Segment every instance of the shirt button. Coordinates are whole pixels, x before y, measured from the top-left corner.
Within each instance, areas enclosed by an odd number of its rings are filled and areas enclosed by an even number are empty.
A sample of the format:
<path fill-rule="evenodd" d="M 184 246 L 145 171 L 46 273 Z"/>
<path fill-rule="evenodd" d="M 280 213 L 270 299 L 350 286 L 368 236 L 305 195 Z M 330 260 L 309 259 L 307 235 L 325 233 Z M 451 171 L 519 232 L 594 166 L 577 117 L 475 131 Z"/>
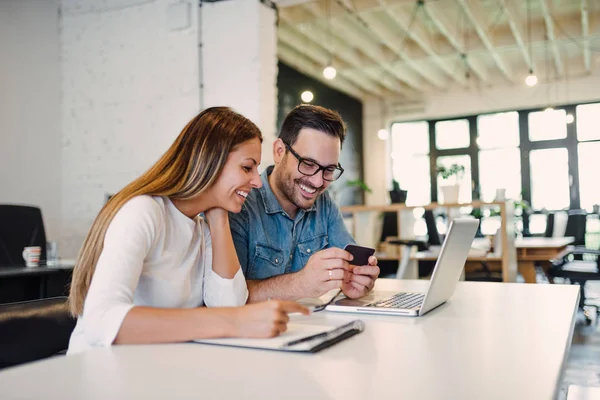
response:
<path fill-rule="evenodd" d="M 290 255 L 290 259 L 294 258 L 293 257 L 293 255 Z"/>
<path fill-rule="evenodd" d="M 311 253 L 311 249 L 309 247 L 307 250 L 307 253 Z"/>
<path fill-rule="evenodd" d="M 275 260 L 276 265 L 277 264 L 278 264 L 279 261 L 277 257 Z"/>

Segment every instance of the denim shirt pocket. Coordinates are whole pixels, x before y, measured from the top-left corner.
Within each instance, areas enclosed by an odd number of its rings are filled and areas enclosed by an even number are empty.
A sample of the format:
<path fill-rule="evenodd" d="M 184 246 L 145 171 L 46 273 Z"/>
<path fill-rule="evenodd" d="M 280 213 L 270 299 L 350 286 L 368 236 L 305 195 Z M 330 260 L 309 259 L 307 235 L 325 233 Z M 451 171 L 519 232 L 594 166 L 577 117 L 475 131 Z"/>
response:
<path fill-rule="evenodd" d="M 265 279 L 274 276 L 283 274 L 285 270 L 284 254 L 283 251 L 267 244 L 257 243 L 255 255 L 251 267 L 249 275 L 246 279 Z"/>
<path fill-rule="evenodd" d="M 315 253 L 330 246 L 329 245 L 328 234 L 322 234 L 302 241 L 297 242 L 297 247 L 301 257 L 302 263 L 302 267 L 305 266 L 311 256 Z"/>

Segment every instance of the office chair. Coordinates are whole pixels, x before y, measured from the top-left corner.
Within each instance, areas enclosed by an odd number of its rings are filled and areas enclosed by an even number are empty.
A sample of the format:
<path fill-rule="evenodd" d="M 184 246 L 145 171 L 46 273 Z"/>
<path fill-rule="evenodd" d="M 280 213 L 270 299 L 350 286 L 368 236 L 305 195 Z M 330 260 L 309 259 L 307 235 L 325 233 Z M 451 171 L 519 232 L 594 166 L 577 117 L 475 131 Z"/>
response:
<path fill-rule="evenodd" d="M 41 251 L 40 263 L 43 264 L 46 259 L 46 238 L 42 214 L 40 208 L 31 206 L 0 204 L 0 266 L 15 265 L 26 265 L 22 257 L 23 248 L 27 246 L 41 246 Z"/>
<path fill-rule="evenodd" d="M 68 313 L 67 297 L 52 298 L 0 305 L 0 369 L 38 360 L 59 354 L 67 349 L 71 334 L 77 321 Z"/>
<path fill-rule="evenodd" d="M 567 212 L 565 211 L 552 212 L 548 213 L 546 228 L 544 235 L 546 237 L 573 237 L 575 241 L 571 244 L 577 246 L 585 246 L 585 239 L 587 215 L 586 210 L 572 209 Z"/>
<path fill-rule="evenodd" d="M 587 307 L 591 307 L 597 313 L 600 311 L 597 305 L 591 305 L 586 303 L 586 299 L 585 286 L 588 281 L 600 280 L 600 250 L 593 250 L 578 246 L 569 249 L 553 262 L 547 273 L 551 282 L 558 277 L 568 279 L 570 283 L 580 285 L 580 294 L 579 307 L 585 311 Z M 582 259 L 584 254 L 594 255 L 596 260 L 587 261 Z M 586 323 L 590 324 L 592 319 L 589 312 L 585 312 Z"/>
<path fill-rule="evenodd" d="M 403 246 L 402 256 L 399 262 L 396 274 L 396 279 L 400 279 L 404 278 L 410 262 L 410 258 L 413 247 L 417 247 L 417 251 L 423 251 L 427 250 L 432 246 L 440 246 L 442 242 L 435 223 L 435 218 L 432 210 L 425 210 L 424 217 L 426 223 L 428 234 L 428 239 L 426 242 L 421 240 L 407 240 L 397 239 L 388 241 L 391 244 L 398 244 Z M 435 263 L 427 262 L 419 262 L 419 276 L 429 275 Z M 397 223 L 394 219 L 395 229 L 397 235 Z M 386 223 L 385 216 L 384 218 L 384 229 Z M 393 231 L 393 228 L 388 228 L 389 231 Z M 391 224 L 390 220 L 387 224 Z"/>

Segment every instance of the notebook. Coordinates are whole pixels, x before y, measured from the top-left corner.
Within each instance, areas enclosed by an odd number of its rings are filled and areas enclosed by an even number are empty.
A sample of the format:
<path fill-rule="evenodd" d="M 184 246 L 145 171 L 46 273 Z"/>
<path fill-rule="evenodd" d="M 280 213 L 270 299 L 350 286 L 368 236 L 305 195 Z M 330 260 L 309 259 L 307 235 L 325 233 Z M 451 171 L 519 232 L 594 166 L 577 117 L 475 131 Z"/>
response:
<path fill-rule="evenodd" d="M 344 298 L 335 301 L 325 308 L 330 311 L 359 313 L 412 316 L 421 316 L 449 300 L 453 294 L 471 247 L 479 222 L 478 220 L 470 218 L 453 220 L 443 244 L 432 275 L 427 293 L 401 293 L 374 291 L 364 297 L 357 299 Z"/>
<path fill-rule="evenodd" d="M 195 343 L 238 347 L 279 351 L 296 352 L 315 353 L 329 347 L 361 332 L 364 330 L 364 322 L 357 320 L 338 326 L 324 325 L 317 325 L 304 323 L 300 320 L 296 321 L 292 319 L 288 324 L 288 330 L 279 336 L 272 338 L 234 338 L 202 339 L 194 340 Z"/>

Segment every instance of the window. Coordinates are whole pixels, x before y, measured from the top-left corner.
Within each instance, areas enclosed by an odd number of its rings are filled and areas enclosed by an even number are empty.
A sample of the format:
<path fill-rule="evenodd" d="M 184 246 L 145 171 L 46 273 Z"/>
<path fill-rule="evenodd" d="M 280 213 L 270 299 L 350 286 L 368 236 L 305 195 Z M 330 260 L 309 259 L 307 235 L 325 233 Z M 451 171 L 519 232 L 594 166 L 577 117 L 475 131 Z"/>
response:
<path fill-rule="evenodd" d="M 480 149 L 492 149 L 512 147 L 518 147 L 520 142 L 519 137 L 519 117 L 517 112 L 502 113 L 478 116 L 477 121 L 477 144 Z"/>
<path fill-rule="evenodd" d="M 482 201 L 490 202 L 494 200 L 496 196 L 496 189 L 506 189 L 506 198 L 517 199 L 521 198 L 521 168 L 520 151 L 517 147 L 507 149 L 485 150 L 479 151 L 479 181 L 480 197 Z"/>
<path fill-rule="evenodd" d="M 477 121 L 477 144 L 480 149 L 479 156 L 479 179 L 480 199 L 487 202 L 494 201 L 497 189 L 506 189 L 506 198 L 518 199 L 521 195 L 521 166 L 519 144 L 519 116 L 517 112 L 502 113 L 478 116 Z"/>
<path fill-rule="evenodd" d="M 531 185 L 531 204 L 534 210 L 544 209 L 553 210 L 567 209 L 570 205 L 568 158 L 567 148 L 557 148 L 553 149 L 533 150 L 530 153 Z"/>
<path fill-rule="evenodd" d="M 579 141 L 597 140 L 600 139 L 600 128 L 598 124 L 598 115 L 600 115 L 600 103 L 581 105 L 576 107 L 577 125 L 577 136 Z"/>
<path fill-rule="evenodd" d="M 578 144 L 579 164 L 580 203 L 582 209 L 584 208 L 591 212 L 594 204 L 600 204 L 600 180 L 597 178 L 600 171 L 600 141 L 596 142 L 582 143 Z"/>
<path fill-rule="evenodd" d="M 406 205 L 424 205 L 431 202 L 430 168 L 429 157 L 429 124 L 425 121 L 420 122 L 402 123 L 392 124 L 392 133 L 391 137 L 392 149 L 392 172 L 393 178 L 399 182 L 401 189 L 408 191 Z"/>
<path fill-rule="evenodd" d="M 557 110 L 551 109 L 542 111 L 534 112 L 529 113 L 528 117 L 529 123 L 529 140 L 534 141 L 562 139 L 567 138 L 566 119 L 566 111 L 561 109 Z"/>
<path fill-rule="evenodd" d="M 471 182 L 472 181 L 471 174 L 471 160 L 469 155 L 459 155 L 457 156 L 445 156 L 437 158 L 437 165 L 442 166 L 449 167 L 453 164 L 458 164 L 464 166 L 465 170 L 462 179 L 458 182 L 460 186 L 459 197 L 459 203 L 468 203 L 472 201 Z M 446 184 L 442 178 L 438 175 L 437 182 L 439 197 L 443 202 L 443 194 L 441 188 Z"/>
<path fill-rule="evenodd" d="M 440 121 L 435 124 L 436 138 L 435 143 L 437 149 L 441 150 L 445 149 L 466 148 L 470 145 L 469 123 L 467 119 Z"/>

